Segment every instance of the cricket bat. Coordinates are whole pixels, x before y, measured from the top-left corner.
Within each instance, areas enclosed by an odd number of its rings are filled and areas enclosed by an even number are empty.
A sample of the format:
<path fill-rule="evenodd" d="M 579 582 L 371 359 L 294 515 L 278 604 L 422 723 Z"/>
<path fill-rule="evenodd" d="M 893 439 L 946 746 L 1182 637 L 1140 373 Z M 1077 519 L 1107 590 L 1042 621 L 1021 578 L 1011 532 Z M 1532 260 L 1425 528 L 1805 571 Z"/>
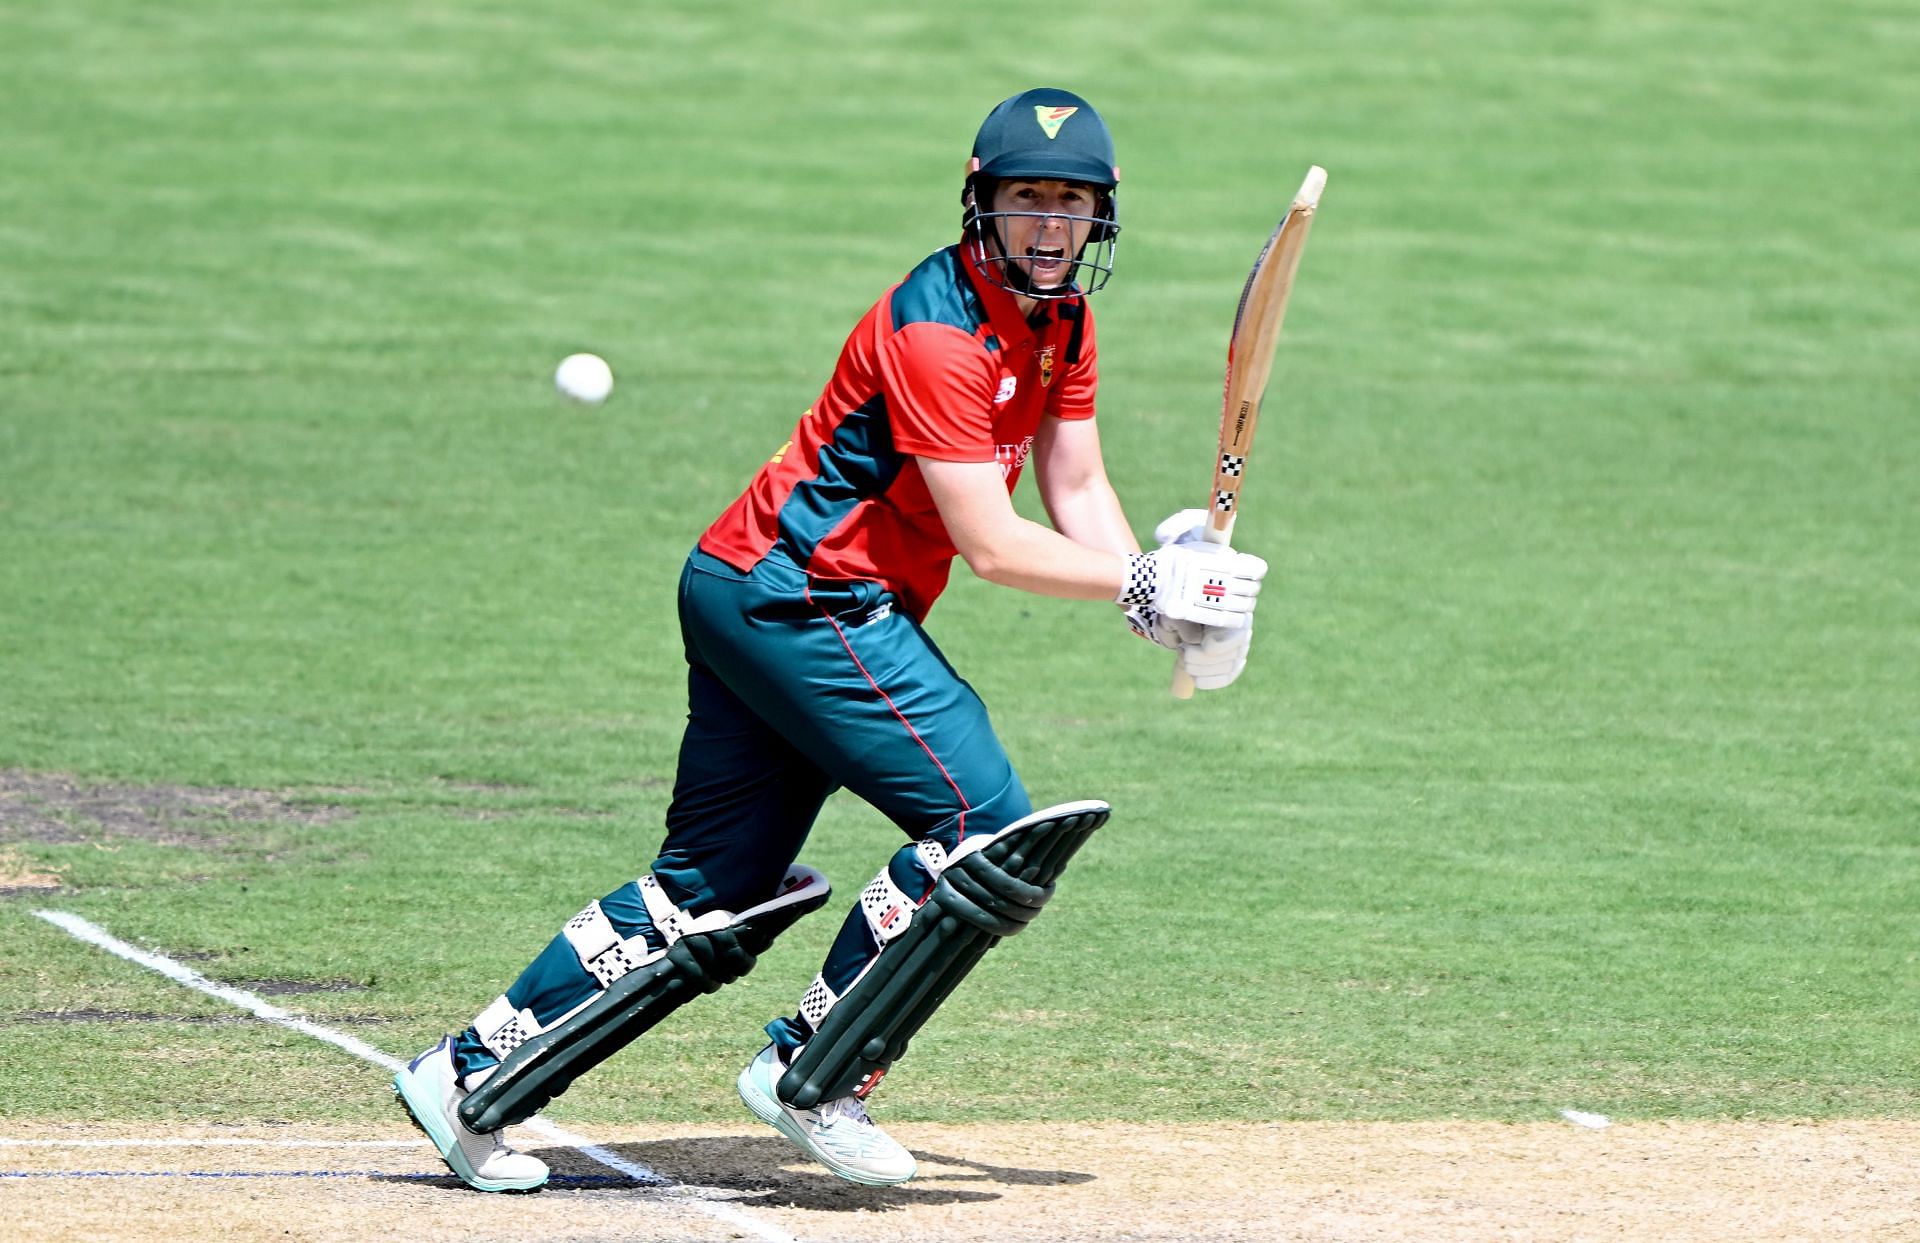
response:
<path fill-rule="evenodd" d="M 1238 511 L 1238 500 L 1289 295 L 1312 221 L 1328 175 L 1324 168 L 1312 165 L 1288 209 L 1256 259 L 1243 288 L 1230 337 L 1224 384 L 1223 407 L 1213 485 L 1202 535 L 1209 543 L 1228 544 Z M 1191 677 L 1176 663 L 1171 690 L 1176 699 L 1189 699 L 1195 690 Z"/>

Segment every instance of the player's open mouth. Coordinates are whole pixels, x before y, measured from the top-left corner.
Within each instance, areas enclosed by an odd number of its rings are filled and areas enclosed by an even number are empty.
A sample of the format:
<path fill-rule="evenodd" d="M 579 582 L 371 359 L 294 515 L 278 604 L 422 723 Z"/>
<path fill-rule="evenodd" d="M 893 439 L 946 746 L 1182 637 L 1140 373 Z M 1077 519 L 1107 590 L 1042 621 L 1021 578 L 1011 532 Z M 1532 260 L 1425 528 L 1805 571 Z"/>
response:
<path fill-rule="evenodd" d="M 1027 252 L 1032 271 L 1036 273 L 1057 274 L 1065 264 L 1065 250 L 1060 247 L 1030 247 Z"/>

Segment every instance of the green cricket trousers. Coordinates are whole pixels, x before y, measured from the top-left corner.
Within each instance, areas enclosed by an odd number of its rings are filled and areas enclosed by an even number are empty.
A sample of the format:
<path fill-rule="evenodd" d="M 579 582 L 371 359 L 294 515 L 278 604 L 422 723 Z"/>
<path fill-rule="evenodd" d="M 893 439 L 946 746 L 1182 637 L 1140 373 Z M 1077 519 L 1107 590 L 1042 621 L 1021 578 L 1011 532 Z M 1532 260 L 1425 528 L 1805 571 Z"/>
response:
<path fill-rule="evenodd" d="M 1033 810 L 992 728 L 984 705 L 921 628 L 878 582 L 812 579 L 777 549 L 745 573 L 696 548 L 680 578 L 679 613 L 688 666 L 688 716 L 663 843 L 651 869 L 668 896 L 692 916 L 717 909 L 740 910 L 767 900 L 798 855 L 826 797 L 843 786 L 886 814 L 910 839 L 885 864 L 904 893 L 923 901 L 934 881 L 914 843 L 929 838 L 951 851 L 969 836 L 997 831 Z M 505 995 L 547 1025 L 589 1000 L 600 988 L 561 935 L 521 974 Z M 856 900 L 830 950 L 820 975 L 836 994 L 843 993 L 879 950 Z M 645 933 L 661 949 L 635 884 L 629 883 L 601 899 L 602 910 L 622 937 Z M 496 1061 L 470 1027 L 455 1043 L 462 1074 Z M 789 1053 L 812 1034 L 798 1015 L 774 1019 L 766 1030 Z"/>

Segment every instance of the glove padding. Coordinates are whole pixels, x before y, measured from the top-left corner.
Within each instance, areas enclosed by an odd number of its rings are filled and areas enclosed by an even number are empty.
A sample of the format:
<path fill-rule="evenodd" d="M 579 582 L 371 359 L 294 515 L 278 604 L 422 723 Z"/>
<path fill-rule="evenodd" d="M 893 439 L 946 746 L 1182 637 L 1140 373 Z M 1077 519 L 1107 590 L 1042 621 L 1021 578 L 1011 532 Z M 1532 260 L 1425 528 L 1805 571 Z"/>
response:
<path fill-rule="evenodd" d="M 1235 681 L 1245 667 L 1251 639 L 1253 618 L 1249 613 L 1240 625 L 1227 627 L 1203 627 L 1197 641 L 1183 642 L 1178 649 L 1180 666 L 1192 679 L 1197 690 L 1214 690 L 1223 688 Z"/>
<path fill-rule="evenodd" d="M 1175 543 L 1148 552 L 1128 555 L 1126 580 L 1115 602 L 1126 608 L 1151 607 L 1165 618 L 1214 626 L 1234 626 L 1253 612 L 1267 565 L 1260 557 L 1235 552 L 1225 545 Z"/>
<path fill-rule="evenodd" d="M 1196 507 L 1179 511 L 1162 520 L 1154 530 L 1154 538 L 1157 544 L 1164 547 L 1171 544 L 1186 545 L 1197 545 L 1205 542 L 1204 530 L 1208 519 L 1208 511 Z"/>
<path fill-rule="evenodd" d="M 1207 628 L 1197 623 L 1174 620 L 1166 617 L 1150 605 L 1139 605 L 1126 610 L 1125 619 L 1134 633 L 1170 651 L 1179 652 L 1186 645 L 1200 643 Z"/>

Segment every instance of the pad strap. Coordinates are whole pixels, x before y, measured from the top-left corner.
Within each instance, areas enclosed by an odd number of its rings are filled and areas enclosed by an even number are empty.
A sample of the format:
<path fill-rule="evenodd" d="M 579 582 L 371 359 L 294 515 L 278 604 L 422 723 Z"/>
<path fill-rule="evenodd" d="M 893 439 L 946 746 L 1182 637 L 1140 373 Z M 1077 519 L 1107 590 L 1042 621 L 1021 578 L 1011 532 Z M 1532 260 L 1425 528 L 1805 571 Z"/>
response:
<path fill-rule="evenodd" d="M 870 929 L 877 943 L 883 946 L 906 931 L 910 925 L 918 903 L 895 883 L 888 866 L 862 892 L 860 901 Z"/>
<path fill-rule="evenodd" d="M 793 866 L 773 899 L 738 914 L 722 910 L 693 919 L 673 907 L 674 931 L 668 949 L 652 952 L 617 975 L 596 995 L 542 1030 L 531 1014 L 500 998 L 475 1022 L 488 1048 L 503 1059 L 500 1065 L 462 1101 L 458 1110 L 464 1126 L 483 1134 L 526 1120 L 589 1070 L 694 997 L 715 990 L 747 973 L 780 933 L 827 901 L 831 891 L 824 875 L 809 867 Z M 567 925 L 566 936 L 584 962 L 611 963 L 610 953 L 633 955 L 642 938 L 619 939 L 598 930 L 605 917 L 595 902 Z"/>
<path fill-rule="evenodd" d="M 643 935 L 622 938 L 596 900 L 566 924 L 563 931 L 585 970 L 592 974 L 603 990 L 634 969 L 658 958 L 665 950 L 654 950 Z M 642 881 L 652 881 L 649 876 Z"/>
<path fill-rule="evenodd" d="M 528 1040 L 540 1034 L 542 1027 L 530 1010 L 517 1008 L 502 994 L 477 1016 L 473 1025 L 486 1048 L 498 1058 L 504 1059 Z"/>

